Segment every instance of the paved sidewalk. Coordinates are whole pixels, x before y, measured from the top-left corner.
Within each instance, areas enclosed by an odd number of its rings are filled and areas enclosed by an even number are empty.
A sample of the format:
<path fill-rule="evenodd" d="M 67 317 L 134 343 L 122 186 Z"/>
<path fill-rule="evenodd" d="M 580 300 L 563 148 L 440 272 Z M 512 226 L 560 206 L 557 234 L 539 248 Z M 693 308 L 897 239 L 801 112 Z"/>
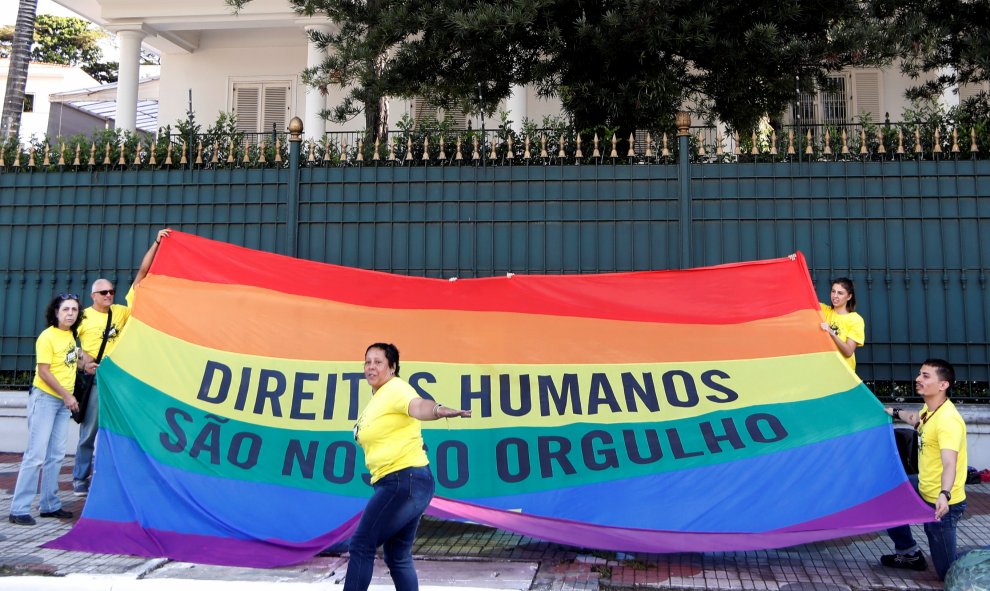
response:
<path fill-rule="evenodd" d="M 879 555 L 890 551 L 891 545 L 882 533 L 830 541 L 777 550 L 732 553 L 630 554 L 597 551 L 549 543 L 487 527 L 425 518 L 414 549 L 423 590 L 480 589 L 584 590 L 645 588 L 674 589 L 757 589 L 794 591 L 860 589 L 941 589 L 932 569 L 924 572 L 901 571 L 878 566 Z M 346 567 L 346 554 L 327 553 L 295 567 L 268 570 L 227 568 L 117 555 L 103 555 L 43 549 L 39 545 L 68 531 L 73 520 L 38 519 L 36 527 L 15 526 L 7 521 L 20 455 L 0 452 L 0 577 L 0 588 L 9 591 L 20 589 L 127 590 L 180 589 L 184 591 L 269 588 L 276 582 L 281 589 L 340 589 Z M 969 509 L 958 530 L 961 551 L 990 544 L 990 483 L 968 487 Z M 84 500 L 71 495 L 71 458 L 67 458 L 60 482 L 64 507 L 79 516 Z M 392 588 L 383 565 L 376 568 L 375 588 Z M 916 525 L 916 538 L 924 544 L 925 535 Z"/>

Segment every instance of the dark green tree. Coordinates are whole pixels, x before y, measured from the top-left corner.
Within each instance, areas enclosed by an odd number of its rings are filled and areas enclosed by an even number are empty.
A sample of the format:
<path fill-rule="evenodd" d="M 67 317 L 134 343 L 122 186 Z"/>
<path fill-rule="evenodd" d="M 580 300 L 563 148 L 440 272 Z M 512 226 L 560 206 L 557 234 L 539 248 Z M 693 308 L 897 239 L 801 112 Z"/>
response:
<path fill-rule="evenodd" d="M 429 0 L 290 0 L 298 12 L 308 15 L 323 14 L 340 27 L 337 33 L 313 37 L 327 47 L 330 58 L 306 79 L 317 85 L 339 84 L 354 90 L 332 114 L 339 119 L 369 106 L 382 96 L 423 96 L 443 105 L 458 104 L 490 113 L 515 85 L 534 84 L 544 96 L 558 96 L 579 129 L 602 124 L 623 129 L 668 126 L 677 108 L 688 100 L 700 105 L 703 111 L 740 129 L 750 128 L 763 114 L 780 112 L 794 97 L 796 79 L 806 85 L 846 66 L 880 62 L 885 56 L 867 41 L 867 4 L 854 0 L 751 0 L 743 3 L 714 0 Z M 251 0 L 227 0 L 237 7 Z"/>
<path fill-rule="evenodd" d="M 964 84 L 978 84 L 990 80 L 990 0 L 879 0 L 875 3 L 877 16 L 891 33 L 886 37 L 896 44 L 902 63 L 902 71 L 920 82 L 908 90 L 908 97 L 915 99 L 930 99 L 940 96 L 948 89 Z M 985 114 L 990 112 L 990 97 L 985 90 L 968 105 Z"/>

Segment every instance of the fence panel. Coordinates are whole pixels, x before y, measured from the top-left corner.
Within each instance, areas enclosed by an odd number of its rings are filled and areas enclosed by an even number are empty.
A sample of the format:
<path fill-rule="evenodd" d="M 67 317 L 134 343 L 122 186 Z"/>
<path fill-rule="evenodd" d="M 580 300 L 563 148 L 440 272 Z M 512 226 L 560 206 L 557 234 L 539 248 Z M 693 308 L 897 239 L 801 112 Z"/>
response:
<path fill-rule="evenodd" d="M 156 229 L 165 226 L 261 250 L 286 253 L 293 235 L 300 258 L 425 277 L 481 277 L 515 273 L 591 273 L 698 266 L 781 256 L 800 250 L 806 255 L 818 297 L 826 298 L 830 278 L 846 274 L 856 282 L 859 307 L 867 322 L 867 346 L 858 353 L 860 375 L 867 380 L 910 380 L 918 362 L 928 356 L 944 356 L 956 363 L 961 380 L 987 382 L 990 365 L 990 161 L 911 161 L 700 163 L 689 165 L 690 223 L 681 226 L 679 166 L 671 164 L 490 166 L 374 166 L 183 170 L 115 170 L 0 173 L 0 386 L 26 385 L 33 370 L 33 342 L 43 326 L 42 307 L 54 293 L 80 292 L 87 306 L 90 282 L 101 276 L 113 280 L 124 293 Z M 759 301 L 761 286 L 738 286 L 739 298 Z M 288 230 L 292 199 L 298 199 L 296 233 Z M 682 232 L 688 232 L 690 260 L 681 262 Z M 299 196 L 290 195 L 289 178 L 298 173 Z"/>

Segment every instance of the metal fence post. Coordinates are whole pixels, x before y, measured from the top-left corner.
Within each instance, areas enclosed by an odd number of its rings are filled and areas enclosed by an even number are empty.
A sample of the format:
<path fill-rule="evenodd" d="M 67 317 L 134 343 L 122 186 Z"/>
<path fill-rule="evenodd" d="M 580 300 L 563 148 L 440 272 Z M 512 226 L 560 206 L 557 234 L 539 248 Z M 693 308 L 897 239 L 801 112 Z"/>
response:
<path fill-rule="evenodd" d="M 299 117 L 293 117 L 288 126 L 289 134 L 289 164 L 287 194 L 286 221 L 286 238 L 287 242 L 286 255 L 293 257 L 297 256 L 298 213 L 299 193 L 299 176 L 300 144 L 302 139 L 303 123 Z"/>
<path fill-rule="evenodd" d="M 690 158 L 690 133 L 691 117 L 689 112 L 679 111 L 676 116 L 675 122 L 677 127 L 678 143 L 678 220 L 680 244 L 680 256 L 679 265 L 682 269 L 692 267 L 691 247 L 692 239 Z"/>

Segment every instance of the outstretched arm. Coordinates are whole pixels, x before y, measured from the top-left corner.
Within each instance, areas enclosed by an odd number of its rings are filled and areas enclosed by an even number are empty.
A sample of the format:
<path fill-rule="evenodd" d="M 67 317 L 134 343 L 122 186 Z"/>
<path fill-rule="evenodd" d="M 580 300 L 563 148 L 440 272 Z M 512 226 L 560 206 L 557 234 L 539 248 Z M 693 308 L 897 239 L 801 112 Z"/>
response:
<path fill-rule="evenodd" d="M 462 417 L 466 418 L 471 416 L 471 411 L 451 408 L 442 405 L 433 401 L 421 398 L 416 398 L 411 400 L 408 408 L 409 415 L 422 421 L 431 421 L 446 418 Z"/>
<path fill-rule="evenodd" d="M 132 287 L 136 288 L 139 284 L 147 275 L 156 255 L 161 242 L 165 238 L 169 236 L 171 229 L 166 228 L 161 230 L 157 234 L 156 239 L 145 254 L 142 260 L 134 281 Z"/>

